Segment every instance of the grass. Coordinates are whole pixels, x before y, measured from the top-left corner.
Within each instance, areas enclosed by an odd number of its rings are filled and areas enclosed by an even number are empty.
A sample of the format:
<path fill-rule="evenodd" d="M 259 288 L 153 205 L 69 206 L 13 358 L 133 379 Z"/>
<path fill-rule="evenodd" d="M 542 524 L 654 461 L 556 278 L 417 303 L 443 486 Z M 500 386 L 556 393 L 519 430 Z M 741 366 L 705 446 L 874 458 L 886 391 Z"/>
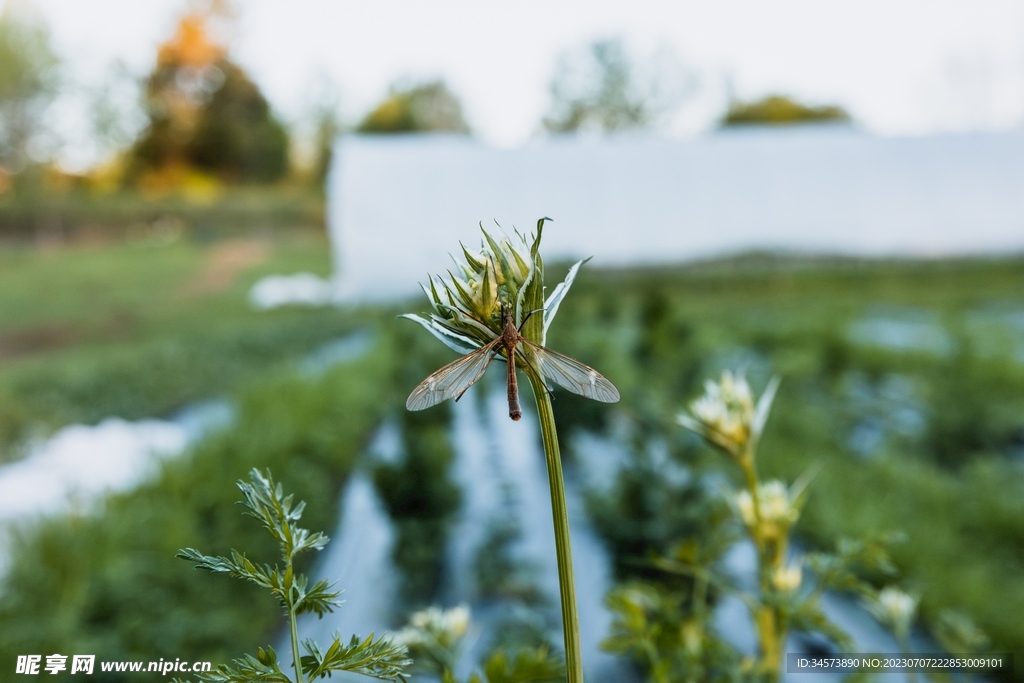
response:
<path fill-rule="evenodd" d="M 14 457 L 16 445 L 30 435 L 47 432 L 70 422 L 94 422 L 111 414 L 132 419 L 166 414 L 189 402 L 228 392 L 274 368 L 286 366 L 314 348 L 353 329 L 353 318 L 334 309 L 292 309 L 259 313 L 245 300 L 252 283 L 263 274 L 306 270 L 325 275 L 330 271 L 324 236 L 301 231 L 286 237 L 263 239 L 121 243 L 102 247 L 77 245 L 45 250 L 23 246 L 0 249 L 0 459 Z"/>

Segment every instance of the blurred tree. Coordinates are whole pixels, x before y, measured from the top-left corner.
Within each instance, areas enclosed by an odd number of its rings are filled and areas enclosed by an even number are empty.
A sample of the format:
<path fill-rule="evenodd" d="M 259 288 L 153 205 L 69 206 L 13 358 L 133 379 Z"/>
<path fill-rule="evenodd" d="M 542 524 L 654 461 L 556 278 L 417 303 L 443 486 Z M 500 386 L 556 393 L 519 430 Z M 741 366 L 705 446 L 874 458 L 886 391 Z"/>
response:
<path fill-rule="evenodd" d="M 311 80 L 307 88 L 305 96 L 304 113 L 296 123 L 292 132 L 293 148 L 293 165 L 300 175 L 305 176 L 314 187 L 322 189 L 330 168 L 335 138 L 342 131 L 343 127 L 340 115 L 341 94 L 339 85 L 329 73 L 321 71 Z"/>
<path fill-rule="evenodd" d="M 386 99 L 370 112 L 358 126 L 357 131 L 363 133 L 401 133 L 422 131 L 468 133 L 470 129 L 464 118 L 461 103 L 442 80 L 409 86 L 393 85 Z"/>
<path fill-rule="evenodd" d="M 316 121 L 316 127 L 314 144 L 316 152 L 313 170 L 313 178 L 317 186 L 322 188 L 329 172 L 333 156 L 333 145 L 335 139 L 342 129 L 341 123 L 336 113 L 332 110 L 323 109 L 319 112 Z"/>
<path fill-rule="evenodd" d="M 212 12 L 208 10 L 191 12 L 182 18 L 172 39 L 160 47 L 156 67 L 146 81 L 145 102 L 149 123 L 132 149 L 134 177 L 173 176 L 182 169 L 198 169 L 231 181 L 270 181 L 281 177 L 287 171 L 288 139 L 284 126 L 272 115 L 268 102 L 242 69 L 229 59 L 223 46 L 212 40 L 207 26 Z"/>
<path fill-rule="evenodd" d="M 271 114 L 269 105 L 257 87 L 240 68 L 224 58 L 218 67 L 223 76 L 222 85 L 214 91 L 204 111 L 189 149 L 192 163 L 202 169 L 212 171 L 231 179 L 265 181 L 275 180 L 287 173 L 288 139 L 285 129 Z"/>
<path fill-rule="evenodd" d="M 44 131 L 44 113 L 57 91 L 58 81 L 57 73 L 58 59 L 51 46 L 49 32 L 43 23 L 26 11 L 25 7 L 17 3 L 8 3 L 0 14 L 0 163 L 8 173 L 18 173 L 32 162 L 32 146 Z"/>
<path fill-rule="evenodd" d="M 560 133 L 591 129 L 610 131 L 654 127 L 677 107 L 694 88 L 696 83 L 694 77 L 681 69 L 675 60 L 662 53 L 661 58 L 641 69 L 636 67 L 630 59 L 620 38 L 597 40 L 581 52 L 565 54 L 560 58 L 550 89 L 552 104 L 543 124 L 548 131 Z"/>
<path fill-rule="evenodd" d="M 834 105 L 815 107 L 807 106 L 784 96 L 771 95 L 753 102 L 735 101 L 731 103 L 727 112 L 720 123 L 724 126 L 755 125 L 781 125 L 814 122 L 848 122 L 851 118 L 843 108 Z"/>

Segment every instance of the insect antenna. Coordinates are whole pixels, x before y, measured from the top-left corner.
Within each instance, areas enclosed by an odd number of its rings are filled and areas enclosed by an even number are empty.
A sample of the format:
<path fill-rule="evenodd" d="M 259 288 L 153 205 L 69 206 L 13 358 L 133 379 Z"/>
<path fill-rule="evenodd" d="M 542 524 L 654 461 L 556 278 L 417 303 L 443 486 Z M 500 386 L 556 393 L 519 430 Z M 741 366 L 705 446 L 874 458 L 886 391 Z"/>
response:
<path fill-rule="evenodd" d="M 524 326 L 529 319 L 534 313 L 541 312 L 547 310 L 543 308 L 539 308 L 531 311 L 527 313 L 523 320 L 520 324 L 518 330 L 521 333 Z"/>

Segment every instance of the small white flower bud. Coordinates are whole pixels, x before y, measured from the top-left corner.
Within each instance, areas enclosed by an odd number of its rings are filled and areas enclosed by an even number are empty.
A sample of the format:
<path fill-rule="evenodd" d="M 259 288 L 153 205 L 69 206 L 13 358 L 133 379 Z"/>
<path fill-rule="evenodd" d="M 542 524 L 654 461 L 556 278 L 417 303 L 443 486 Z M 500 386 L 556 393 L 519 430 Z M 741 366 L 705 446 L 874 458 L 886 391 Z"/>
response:
<path fill-rule="evenodd" d="M 883 588 L 876 596 L 866 602 L 866 606 L 879 622 L 891 630 L 900 638 L 905 638 L 909 633 L 916 611 L 918 603 L 917 598 L 895 587 L 890 587 Z"/>
<path fill-rule="evenodd" d="M 751 435 L 755 409 L 751 390 L 744 376 L 725 371 L 718 382 L 709 381 L 705 382 L 705 394 L 690 404 L 690 412 L 698 426 L 696 430 L 711 443 L 731 453 L 737 453 L 745 447 Z M 693 428 L 689 420 L 681 420 L 685 426 Z"/>
<path fill-rule="evenodd" d="M 799 519 L 799 511 L 795 498 L 781 481 L 773 480 L 758 485 L 758 505 L 760 516 L 760 528 L 762 537 L 768 540 L 775 540 L 783 537 L 790 526 Z M 744 490 L 737 493 L 734 502 L 742 520 L 748 528 L 753 528 L 757 522 L 753 499 L 749 492 Z"/>
<path fill-rule="evenodd" d="M 779 567 L 774 570 L 771 578 L 773 587 L 780 592 L 794 592 L 799 588 L 802 582 L 802 567 L 800 562 L 796 562 L 787 567 Z"/>

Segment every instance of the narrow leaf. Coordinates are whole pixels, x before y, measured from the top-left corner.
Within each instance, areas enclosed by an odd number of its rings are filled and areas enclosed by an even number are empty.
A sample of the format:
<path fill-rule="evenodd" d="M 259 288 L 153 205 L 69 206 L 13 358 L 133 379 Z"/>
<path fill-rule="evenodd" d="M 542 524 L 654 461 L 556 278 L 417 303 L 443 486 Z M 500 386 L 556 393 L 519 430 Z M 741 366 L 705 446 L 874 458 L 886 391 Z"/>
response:
<path fill-rule="evenodd" d="M 418 323 L 426 329 L 449 348 L 460 354 L 466 354 L 476 350 L 477 346 L 471 346 L 472 342 L 469 338 L 451 332 L 415 314 L 404 314 L 397 317 L 408 319 Z"/>
<path fill-rule="evenodd" d="M 543 317 L 544 322 L 543 329 L 543 335 L 545 339 L 549 328 L 554 319 L 562 300 L 568 292 L 581 266 L 589 260 L 589 258 L 578 261 L 571 267 L 565 279 L 555 287 L 545 303 Z"/>
<path fill-rule="evenodd" d="M 756 407 L 752 423 L 752 431 L 755 438 L 760 437 L 767 419 L 775 396 L 780 383 L 780 378 L 776 376 L 771 379 L 758 401 Z"/>

